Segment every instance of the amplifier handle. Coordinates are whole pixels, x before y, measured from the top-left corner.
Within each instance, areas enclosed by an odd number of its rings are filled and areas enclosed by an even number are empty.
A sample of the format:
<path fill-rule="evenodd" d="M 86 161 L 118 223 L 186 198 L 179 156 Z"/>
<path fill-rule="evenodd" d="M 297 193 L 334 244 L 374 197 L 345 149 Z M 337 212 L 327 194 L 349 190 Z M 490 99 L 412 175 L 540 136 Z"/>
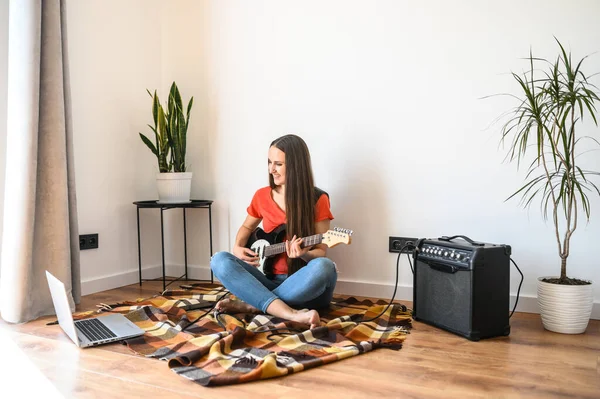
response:
<path fill-rule="evenodd" d="M 434 262 L 424 262 L 427 264 L 433 269 L 437 270 L 441 272 L 453 274 L 457 272 L 458 268 L 452 265 L 445 264 Z"/>
<path fill-rule="evenodd" d="M 471 245 L 476 246 L 482 246 L 486 245 L 483 243 L 479 243 L 472 240 L 468 237 L 463 235 L 455 235 L 451 237 L 445 236 L 439 237 L 438 239 L 442 241 L 451 241 L 456 238 L 461 238 L 470 243 Z"/>

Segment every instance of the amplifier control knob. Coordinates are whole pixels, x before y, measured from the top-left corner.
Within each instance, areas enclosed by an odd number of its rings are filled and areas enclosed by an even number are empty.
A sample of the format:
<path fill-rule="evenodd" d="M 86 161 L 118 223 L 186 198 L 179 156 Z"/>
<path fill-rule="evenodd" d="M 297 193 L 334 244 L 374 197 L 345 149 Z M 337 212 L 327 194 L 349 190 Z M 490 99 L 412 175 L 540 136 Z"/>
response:
<path fill-rule="evenodd" d="M 456 259 L 459 260 L 461 259 L 461 255 L 460 254 L 456 254 Z"/>

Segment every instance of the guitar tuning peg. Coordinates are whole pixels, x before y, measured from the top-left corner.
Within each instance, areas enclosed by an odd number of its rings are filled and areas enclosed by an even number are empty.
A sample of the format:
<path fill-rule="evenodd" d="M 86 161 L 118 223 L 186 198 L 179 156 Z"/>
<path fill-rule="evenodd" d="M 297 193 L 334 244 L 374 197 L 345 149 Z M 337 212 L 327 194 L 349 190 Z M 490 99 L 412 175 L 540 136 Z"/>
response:
<path fill-rule="evenodd" d="M 333 232 L 334 231 L 338 233 L 344 234 L 351 235 L 353 234 L 353 230 L 342 228 L 337 226 L 333 228 Z"/>

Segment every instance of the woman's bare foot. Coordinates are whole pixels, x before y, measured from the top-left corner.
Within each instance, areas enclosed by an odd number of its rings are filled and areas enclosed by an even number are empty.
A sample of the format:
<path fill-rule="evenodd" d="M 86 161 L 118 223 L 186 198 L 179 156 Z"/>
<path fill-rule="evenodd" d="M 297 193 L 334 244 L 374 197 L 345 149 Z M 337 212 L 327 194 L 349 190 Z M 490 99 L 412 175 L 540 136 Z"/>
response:
<path fill-rule="evenodd" d="M 316 310 L 310 310 L 306 309 L 298 310 L 293 309 L 280 299 L 274 299 L 266 309 L 266 313 L 271 314 L 271 315 L 302 324 L 309 325 L 311 329 L 320 326 L 320 316 Z"/>
<path fill-rule="evenodd" d="M 258 309 L 242 301 L 238 300 L 234 300 L 227 298 L 218 302 L 215 307 L 216 310 L 222 313 L 236 314 L 237 313 L 261 313 Z"/>
<path fill-rule="evenodd" d="M 311 330 L 312 329 L 320 326 L 320 317 L 317 311 L 313 310 L 304 309 L 302 310 L 294 311 L 293 315 L 291 319 L 293 321 L 309 325 Z"/>

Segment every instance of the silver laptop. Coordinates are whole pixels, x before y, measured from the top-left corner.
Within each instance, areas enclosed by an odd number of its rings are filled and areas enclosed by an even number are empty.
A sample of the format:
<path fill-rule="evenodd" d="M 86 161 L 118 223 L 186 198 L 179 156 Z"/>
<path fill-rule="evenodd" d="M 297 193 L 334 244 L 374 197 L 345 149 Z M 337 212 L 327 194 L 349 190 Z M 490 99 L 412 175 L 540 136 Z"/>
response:
<path fill-rule="evenodd" d="M 88 319 L 74 321 L 70 308 L 67 293 L 64 284 L 58 279 L 46 270 L 47 278 L 58 321 L 60 326 L 76 345 L 82 348 L 113 342 L 142 335 L 145 332 L 121 314 L 111 314 Z"/>

